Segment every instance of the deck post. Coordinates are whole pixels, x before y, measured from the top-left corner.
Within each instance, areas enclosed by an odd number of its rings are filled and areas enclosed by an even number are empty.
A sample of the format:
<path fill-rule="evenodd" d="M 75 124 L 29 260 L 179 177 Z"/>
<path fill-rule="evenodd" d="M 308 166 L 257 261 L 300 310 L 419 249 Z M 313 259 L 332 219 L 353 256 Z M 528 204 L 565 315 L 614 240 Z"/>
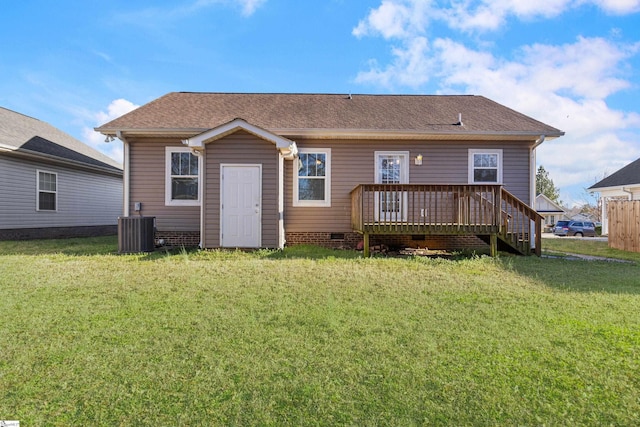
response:
<path fill-rule="evenodd" d="M 364 257 L 367 258 L 370 256 L 370 244 L 369 233 L 366 233 L 366 231 L 363 235 L 363 245 Z"/>
<path fill-rule="evenodd" d="M 498 244 L 497 237 L 498 237 L 496 233 L 491 233 L 490 236 L 490 256 L 492 257 L 496 257 L 498 252 L 497 248 Z"/>

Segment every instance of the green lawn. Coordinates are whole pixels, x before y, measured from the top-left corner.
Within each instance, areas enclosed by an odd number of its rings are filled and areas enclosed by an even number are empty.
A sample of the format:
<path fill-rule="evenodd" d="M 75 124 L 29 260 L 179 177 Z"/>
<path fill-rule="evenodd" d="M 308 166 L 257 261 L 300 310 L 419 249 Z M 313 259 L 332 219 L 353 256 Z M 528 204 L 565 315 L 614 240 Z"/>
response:
<path fill-rule="evenodd" d="M 359 253 L 302 247 L 259 252 L 191 251 L 118 256 L 114 238 L 41 242 L 0 242 L 0 419 L 20 420 L 22 425 L 427 425 L 636 425 L 640 418 L 640 267 L 634 263 L 587 262 L 531 257 L 478 257 L 449 260 L 414 258 L 361 258 Z"/>

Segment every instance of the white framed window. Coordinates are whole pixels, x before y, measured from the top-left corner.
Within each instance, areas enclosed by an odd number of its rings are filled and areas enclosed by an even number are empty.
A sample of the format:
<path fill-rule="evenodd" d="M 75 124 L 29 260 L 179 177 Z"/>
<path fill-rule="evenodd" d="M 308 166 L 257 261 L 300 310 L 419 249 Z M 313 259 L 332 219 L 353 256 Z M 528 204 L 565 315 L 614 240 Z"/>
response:
<path fill-rule="evenodd" d="M 502 149 L 469 149 L 469 158 L 468 162 L 469 166 L 468 179 L 470 184 L 502 184 Z"/>
<path fill-rule="evenodd" d="M 326 207 L 331 207 L 331 149 L 327 148 L 303 148 L 298 151 L 297 167 L 294 161 L 293 192 L 293 206 Z"/>
<path fill-rule="evenodd" d="M 37 178 L 36 211 L 57 211 L 57 191 L 58 185 L 57 173 L 45 171 L 37 170 Z"/>
<path fill-rule="evenodd" d="M 165 193 L 165 205 L 172 206 L 196 206 L 200 204 L 199 179 L 199 172 L 201 168 L 201 157 L 194 155 L 189 147 L 166 147 Z"/>

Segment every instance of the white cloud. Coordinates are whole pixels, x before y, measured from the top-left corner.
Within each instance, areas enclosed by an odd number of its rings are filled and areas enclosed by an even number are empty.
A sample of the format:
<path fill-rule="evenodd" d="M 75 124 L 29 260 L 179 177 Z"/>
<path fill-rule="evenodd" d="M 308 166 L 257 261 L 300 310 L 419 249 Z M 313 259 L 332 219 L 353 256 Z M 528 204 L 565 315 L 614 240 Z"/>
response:
<path fill-rule="evenodd" d="M 384 0 L 379 8 L 372 10 L 366 20 L 362 20 L 353 31 L 353 34 L 358 37 L 378 33 L 386 39 L 394 37 L 401 37 L 405 36 L 407 31 L 406 27 L 410 20 L 411 12 L 409 8 L 405 5 L 390 1 Z"/>
<path fill-rule="evenodd" d="M 623 15 L 633 13 L 640 11 L 640 0 L 593 0 L 593 3 L 608 13 L 619 15 Z"/>
<path fill-rule="evenodd" d="M 504 25 L 508 16 L 513 16 L 523 19 L 532 19 L 540 17 L 549 17 L 558 16 L 573 3 L 567 0 L 526 1 L 516 0 L 483 0 L 481 1 L 469 1 L 454 3 L 453 7 L 439 11 L 439 17 L 447 23 L 450 27 L 467 31 L 475 30 L 482 31 L 495 30 Z"/>
<path fill-rule="evenodd" d="M 94 131 L 93 127 L 84 126 L 82 130 L 83 141 L 93 147 L 119 162 L 123 162 L 123 150 L 122 143 L 116 140 L 109 143 L 105 142 L 105 136 L 98 132 Z M 93 114 L 96 127 L 104 124 L 129 112 L 137 108 L 139 106 L 125 99 L 115 99 L 107 106 L 106 111 L 101 111 Z"/>
<path fill-rule="evenodd" d="M 258 8 L 264 4 L 268 0 L 198 0 L 186 9 L 191 12 L 193 12 L 211 5 L 218 4 L 229 4 L 236 5 L 240 7 L 244 16 L 249 16 L 253 14 Z"/>
<path fill-rule="evenodd" d="M 428 56 L 429 46 L 426 38 L 422 37 L 417 37 L 408 41 L 404 47 L 397 47 L 392 49 L 392 53 L 395 58 L 394 62 L 383 69 L 380 69 L 375 61 L 371 63 L 371 70 L 364 72 L 360 72 L 356 77 L 355 81 L 358 83 L 370 83 L 382 86 L 388 88 L 394 87 L 398 84 L 415 88 L 427 82 L 432 72 L 433 66 Z"/>
<path fill-rule="evenodd" d="M 432 3 L 413 0 L 384 0 L 377 9 L 371 10 L 352 32 L 357 36 L 380 36 L 391 42 L 392 61 L 386 65 L 371 60 L 369 69 L 358 73 L 355 82 L 376 85 L 387 89 L 399 87 L 421 88 L 428 82 L 434 83 L 441 93 L 472 93 L 482 95 L 565 131 L 566 136 L 545 143 L 538 149 L 538 163 L 543 164 L 558 187 L 586 188 L 607 173 L 614 171 L 640 156 L 640 113 L 613 109 L 606 100 L 611 96 L 631 87 L 625 73 L 627 62 L 640 51 L 640 43 L 626 44 L 600 37 L 576 37 L 575 41 L 559 45 L 537 43 L 520 47 L 504 56 L 465 44 L 460 37 L 428 39 L 428 25 L 436 20 L 446 23 L 452 31 L 484 31 L 496 29 L 505 24 L 506 18 L 535 19 L 557 16 L 580 5 L 591 4 L 608 13 L 627 14 L 638 10 L 640 0 L 585 0 L 574 2 L 567 0 L 552 0 L 543 2 L 511 0 L 461 0 L 446 8 L 437 9 Z"/>
<path fill-rule="evenodd" d="M 440 11 L 439 16 L 453 28 L 468 31 L 485 31 L 496 30 L 503 26 L 508 18 L 512 16 L 524 20 L 555 17 L 578 7 L 586 5 L 594 5 L 609 14 L 622 15 L 634 13 L 640 11 L 640 0 L 582 0 L 576 1 L 562 0 L 529 1 L 515 0 L 469 0 L 455 3 L 451 7 Z"/>
<path fill-rule="evenodd" d="M 242 8 L 242 12 L 244 16 L 249 16 L 253 14 L 257 9 L 265 3 L 266 3 L 266 0 L 239 0 L 238 2 Z"/>
<path fill-rule="evenodd" d="M 116 15 L 116 20 L 120 21 L 129 25 L 133 25 L 151 30 L 159 30 L 166 31 L 166 26 L 173 24 L 182 19 L 201 13 L 203 10 L 216 5 L 229 5 L 233 7 L 239 7 L 243 16 L 248 17 L 254 14 L 257 9 L 267 2 L 267 0 L 195 0 L 190 3 L 177 6 L 154 6 L 120 13 Z"/>
<path fill-rule="evenodd" d="M 367 17 L 359 22 L 353 31 L 354 35 L 360 37 L 368 35 L 381 35 L 386 39 L 397 37 L 403 37 L 421 32 L 430 21 L 438 20 L 444 22 L 451 28 L 464 31 L 492 31 L 503 27 L 510 16 L 523 20 L 529 20 L 556 17 L 575 8 L 586 5 L 594 5 L 609 14 L 624 15 L 640 11 L 640 0 L 554 0 L 534 1 L 512 0 L 461 0 L 451 2 L 451 7 L 441 7 L 432 0 L 383 0 L 378 8 L 370 10 Z"/>
<path fill-rule="evenodd" d="M 608 96 L 628 86 L 627 82 L 615 76 L 621 62 L 634 53 L 635 49 L 628 46 L 618 46 L 600 39 L 579 38 L 576 43 L 560 46 L 547 46 L 539 45 L 523 48 L 519 61 L 505 61 L 485 52 L 478 52 L 450 40 L 434 40 L 435 56 L 439 57 L 442 91 L 481 94 L 567 132 L 565 136 L 542 145 L 538 152 L 538 163 L 543 164 L 558 187 L 576 185 L 582 182 L 593 183 L 592 177 L 610 169 L 612 164 L 624 163 L 640 156 L 640 149 L 635 139 L 621 136 L 623 131 L 640 129 L 640 114 L 611 109 L 605 100 Z"/>

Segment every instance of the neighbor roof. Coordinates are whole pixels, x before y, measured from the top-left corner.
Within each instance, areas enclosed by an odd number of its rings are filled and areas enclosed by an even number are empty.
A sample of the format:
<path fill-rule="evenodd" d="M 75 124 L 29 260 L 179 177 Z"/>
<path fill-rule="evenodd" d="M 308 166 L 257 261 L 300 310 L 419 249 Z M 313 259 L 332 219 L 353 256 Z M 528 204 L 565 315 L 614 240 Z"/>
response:
<path fill-rule="evenodd" d="M 593 189 L 615 187 L 625 186 L 629 185 L 640 184 L 640 158 L 639 158 L 600 181 L 588 188 Z"/>
<path fill-rule="evenodd" d="M 536 196 L 536 208 L 537 212 L 542 213 L 566 213 L 565 209 L 557 203 L 552 200 L 544 194 L 541 193 Z M 551 209 L 544 209 L 539 207 L 542 203 L 541 204 L 541 200 L 551 207 Z"/>
<path fill-rule="evenodd" d="M 0 107 L 0 148 L 14 152 L 33 155 L 101 168 L 113 171 L 121 171 L 121 165 L 114 160 L 49 124 L 37 119 Z"/>
<path fill-rule="evenodd" d="M 556 137 L 563 135 L 561 131 L 481 96 L 457 95 L 378 95 L 211 93 L 172 92 L 95 129 L 105 134 L 114 134 L 118 131 L 134 133 L 187 130 L 195 132 L 201 132 L 240 118 L 256 126 L 281 134 L 293 134 L 295 130 L 374 131 L 404 132 L 428 134 L 505 134 Z M 462 115 L 462 127 L 458 123 L 458 114 Z"/>

